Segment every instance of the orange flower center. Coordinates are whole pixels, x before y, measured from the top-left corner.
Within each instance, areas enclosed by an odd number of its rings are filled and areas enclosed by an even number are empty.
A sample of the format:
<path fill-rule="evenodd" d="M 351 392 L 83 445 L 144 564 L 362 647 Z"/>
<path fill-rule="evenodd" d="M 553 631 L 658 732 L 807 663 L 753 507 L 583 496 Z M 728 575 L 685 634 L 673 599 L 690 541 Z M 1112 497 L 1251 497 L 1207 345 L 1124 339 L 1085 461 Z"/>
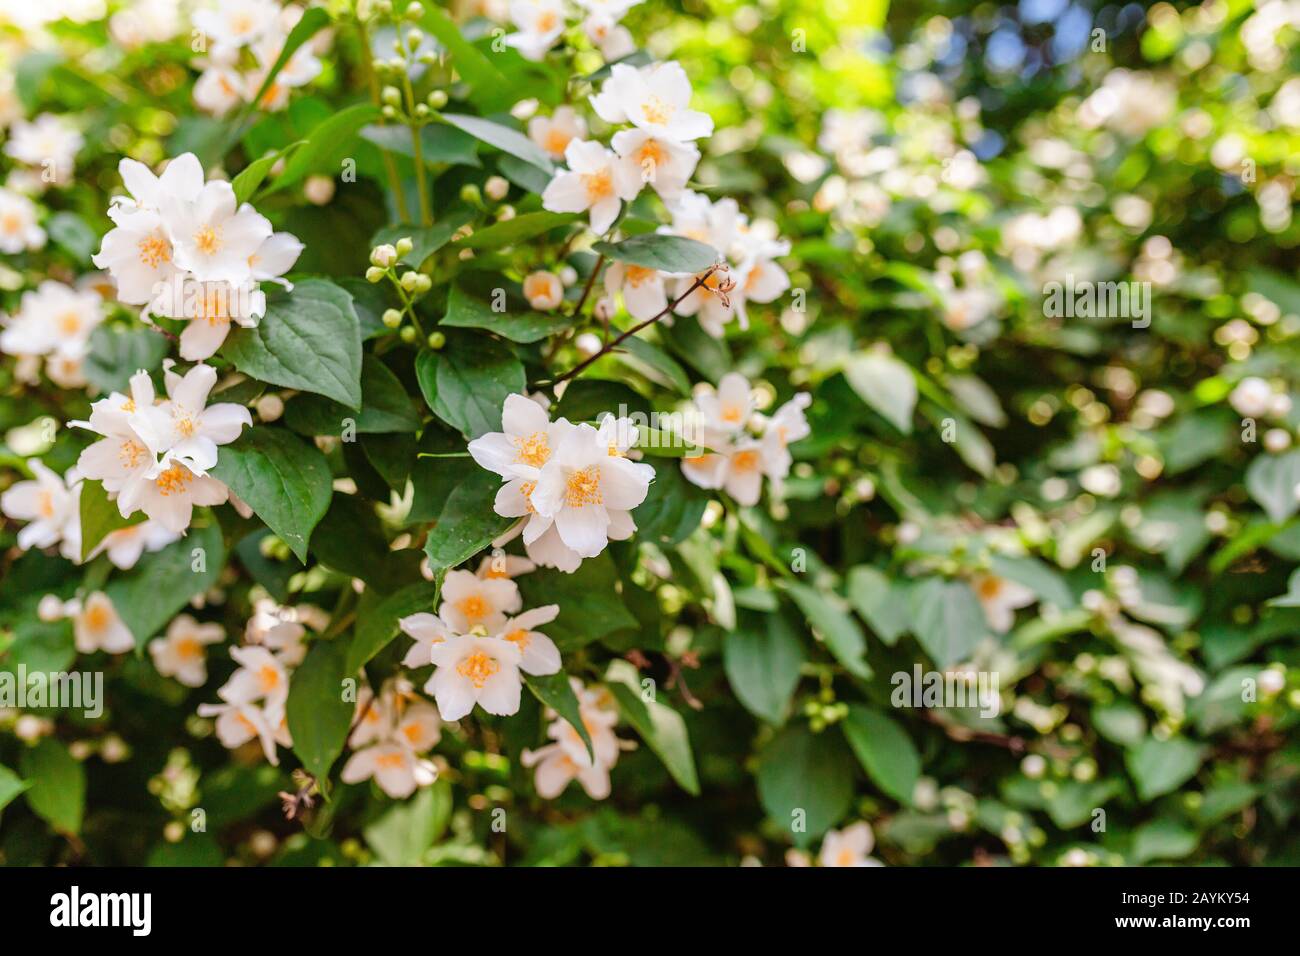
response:
<path fill-rule="evenodd" d="M 601 474 L 599 468 L 594 465 L 586 468 L 577 470 L 570 474 L 566 482 L 566 490 L 565 501 L 568 507 L 579 508 L 589 504 L 598 505 L 604 503 L 600 487 Z"/>
<path fill-rule="evenodd" d="M 459 674 L 470 681 L 476 688 L 481 689 L 489 678 L 499 672 L 500 666 L 498 662 L 484 651 L 477 651 L 461 660 L 456 669 Z"/>

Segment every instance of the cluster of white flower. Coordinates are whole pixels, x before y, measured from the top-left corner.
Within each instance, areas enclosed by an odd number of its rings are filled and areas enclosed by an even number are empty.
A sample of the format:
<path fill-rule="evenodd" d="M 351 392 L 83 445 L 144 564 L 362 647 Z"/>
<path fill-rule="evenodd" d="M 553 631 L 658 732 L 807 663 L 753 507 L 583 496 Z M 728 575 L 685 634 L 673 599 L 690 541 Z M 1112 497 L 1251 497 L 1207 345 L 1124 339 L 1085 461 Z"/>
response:
<path fill-rule="evenodd" d="M 195 11 L 192 19 L 195 30 L 210 45 L 199 64 L 204 69 L 194 87 L 194 102 L 202 109 L 219 117 L 256 96 L 283 49 L 289 33 L 303 15 L 303 8 L 296 5 L 281 7 L 273 0 L 220 0 L 212 6 Z M 286 107 L 291 89 L 309 83 L 321 73 L 322 65 L 316 54 L 323 51 L 328 39 L 307 42 L 293 53 L 257 103 L 259 110 L 276 111 Z"/>
<path fill-rule="evenodd" d="M 723 377 L 716 391 L 703 391 L 696 397 L 696 410 L 701 421 L 699 432 L 701 440 L 708 450 L 705 454 L 682 459 L 682 470 L 687 479 L 701 488 L 726 490 L 740 505 L 751 506 L 757 504 L 761 493 L 762 478 L 766 476 L 777 494 L 793 463 L 787 445 L 810 435 L 810 428 L 804 413 L 812 399 L 807 393 L 799 393 L 783 405 L 769 418 L 756 412 L 750 383 L 741 374 L 732 372 Z"/>
<path fill-rule="evenodd" d="M 108 214 L 116 225 L 105 236 L 94 263 L 110 273 L 116 284 L 118 298 L 124 303 L 147 306 L 140 316 L 148 321 L 150 314 L 189 321 L 180 338 L 180 357 L 198 362 L 214 354 L 226 338 L 232 322 L 254 327 L 266 308 L 259 281 L 281 282 L 304 248 L 291 233 L 273 233 L 271 223 L 246 203 L 238 204 L 231 184 L 220 180 L 205 183 L 202 165 L 190 152 L 172 160 L 160 177 L 135 160 L 123 159 L 118 168 L 130 197 L 116 196 Z"/>
<path fill-rule="evenodd" d="M 509 18 L 519 31 L 505 37 L 506 44 L 517 49 L 524 58 L 538 62 L 561 38 L 566 28 L 567 9 L 564 0 L 511 0 L 508 9 Z M 629 31 L 619 23 L 629 9 L 643 0 L 574 0 L 581 12 L 583 32 L 608 63 L 634 53 L 635 44 Z"/>
<path fill-rule="evenodd" d="M 185 686 L 193 688 L 202 686 L 207 681 L 206 656 L 206 645 L 221 643 L 225 636 L 224 629 L 217 623 L 200 623 L 188 614 L 179 614 L 169 625 L 163 637 L 153 639 L 147 646 L 158 673 L 165 677 L 172 677 Z"/>
<path fill-rule="evenodd" d="M 698 275 L 660 272 L 651 268 L 615 262 L 604 275 L 609 297 L 603 307 L 612 309 L 612 297 L 621 293 L 629 314 L 644 321 L 666 311 L 671 298 L 685 297 L 674 309 L 679 315 L 698 315 L 702 326 L 717 338 L 733 317 L 747 328 L 746 301 L 772 302 L 790 286 L 789 277 L 774 259 L 789 253 L 789 243 L 778 239 L 772 223 L 750 223 L 731 198 L 714 202 L 685 188 L 701 157 L 695 141 L 713 134 L 713 121 L 707 114 L 690 109 L 691 84 L 679 62 L 665 62 L 638 68 L 616 63 L 599 93 L 589 99 L 601 121 L 623 127 L 611 137 L 611 149 L 599 142 L 586 140 L 586 123 L 569 107 L 560 107 L 551 118 L 534 117 L 529 124 L 529 137 L 551 155 L 564 157 L 568 167 L 558 172 L 543 192 L 543 207 L 554 212 L 589 212 L 591 229 L 601 235 L 612 229 L 623 203 L 633 201 L 647 184 L 657 192 L 672 214 L 672 224 L 660 231 L 710 244 L 731 265 L 729 274 L 720 271 L 708 274 L 696 288 Z"/>
<path fill-rule="evenodd" d="M 627 744 L 615 736 L 614 728 L 619 717 L 612 696 L 602 688 L 587 689 L 577 678 L 570 678 L 570 683 L 578 700 L 580 719 L 591 740 L 592 747 L 590 752 L 576 729 L 567 721 L 548 709 L 547 715 L 551 720 L 547 728 L 547 736 L 552 742 L 535 751 L 524 750 L 520 757 L 524 767 L 535 767 L 535 787 L 539 796 L 551 800 L 564 791 L 575 778 L 592 799 L 604 799 L 611 793 L 609 771 L 617 761 L 619 752 Z"/>
<path fill-rule="evenodd" d="M 57 544 L 63 557 L 76 563 L 81 563 L 82 540 L 80 517 L 81 476 L 75 467 L 61 477 L 35 458 L 26 462 L 35 479 L 16 482 L 0 496 L 0 512 L 15 520 L 30 522 L 18 532 L 17 541 L 21 549 L 52 547 Z M 152 519 L 110 532 L 90 551 L 87 560 L 106 552 L 111 563 L 119 569 L 127 570 L 135 566 L 143 553 L 158 551 L 180 537 Z"/>
<path fill-rule="evenodd" d="M 257 603 L 245 631 L 245 645 L 230 648 L 231 657 L 240 665 L 218 692 L 221 703 L 199 705 L 199 716 L 216 717 L 216 732 L 221 743 L 229 749 L 235 749 L 256 738 L 260 743 L 267 761 L 278 766 L 277 746 L 292 747 L 286 713 L 290 672 L 306 657 L 304 622 L 318 630 L 326 627 L 327 621 L 319 610 L 308 606 L 282 607 L 265 600 Z M 195 650 L 201 655 L 201 646 Z"/>
<path fill-rule="evenodd" d="M 534 628 L 553 621 L 559 613 L 558 605 L 548 605 L 520 613 L 522 598 L 514 581 L 501 575 L 477 575 L 468 571 L 449 571 L 444 580 L 438 614 L 422 612 L 400 619 L 401 630 L 416 641 L 402 662 L 412 668 L 434 665 L 435 670 L 423 689 L 434 697 L 442 719 L 449 722 L 463 718 L 477 705 L 498 716 L 514 714 L 519 709 L 522 686 L 521 672 L 539 677 L 557 673 L 562 661 L 554 641 Z"/>
<path fill-rule="evenodd" d="M 11 126 L 3 151 L 7 156 L 29 167 L 30 174 L 17 179 L 28 191 L 41 191 L 48 185 L 67 186 L 71 181 L 76 155 L 84 144 L 84 137 L 68 120 L 49 113 L 44 113 L 31 120 L 17 119 Z"/>
<path fill-rule="evenodd" d="M 75 288 L 56 281 L 47 279 L 21 297 L 18 311 L 11 317 L 0 316 L 4 328 L 0 333 L 0 351 L 19 358 L 15 374 L 20 380 L 34 382 L 42 357 L 47 377 L 61 388 L 79 388 L 87 385 L 83 370 L 83 362 L 90 350 L 90 336 L 105 318 L 103 298 L 93 290 Z"/>
<path fill-rule="evenodd" d="M 356 783 L 372 778 L 387 795 L 398 799 L 409 797 L 417 787 L 430 785 L 438 776 L 433 763 L 422 756 L 440 740 L 442 722 L 436 709 L 417 695 L 409 681 L 397 677 L 386 683 L 377 697 L 367 686 L 359 692 L 352 732 L 347 743 L 355 751 L 342 768 L 341 778 L 344 783 Z"/>
<path fill-rule="evenodd" d="M 507 397 L 502 410 L 502 432 L 488 433 L 470 442 L 467 450 L 479 465 L 501 476 L 504 482 L 496 497 L 493 509 L 502 516 L 525 519 L 519 525 L 528 557 L 540 565 L 572 573 L 584 559 L 601 554 L 609 540 L 629 539 L 636 527 L 630 512 L 644 501 L 655 472 L 652 466 L 632 461 L 626 455 L 636 440 L 635 426 L 627 419 L 603 418 L 599 428 L 561 418 L 552 423 L 541 404 L 520 394 Z"/>
<path fill-rule="evenodd" d="M 99 650 L 112 654 L 120 654 L 131 650 L 135 645 L 134 636 L 119 615 L 110 598 L 103 591 L 95 591 L 83 598 L 64 601 L 51 594 L 42 598 L 38 606 L 38 618 L 48 622 L 69 618 L 73 621 L 74 644 L 78 653 L 89 654 Z"/>
<path fill-rule="evenodd" d="M 149 374 L 141 370 L 130 378 L 131 396 L 115 393 L 92 404 L 89 422 L 70 422 L 103 436 L 80 454 L 77 471 L 87 479 L 102 481 L 105 491 L 114 499 L 123 518 L 140 511 L 174 534 L 184 534 L 191 521 L 193 507 L 225 503 L 231 495 L 226 485 L 207 473 L 218 461 L 218 446 L 235 441 L 243 427 L 253 424 L 247 407 L 225 402 L 207 408 L 207 397 L 216 381 L 216 370 L 201 363 L 192 367 L 183 377 L 168 367 L 165 373 L 166 399 L 157 400 Z"/>
<path fill-rule="evenodd" d="M 0 252 L 11 256 L 26 251 L 35 251 L 44 248 L 48 236 L 39 223 L 39 207 L 28 197 L 11 189 L 0 187 Z"/>

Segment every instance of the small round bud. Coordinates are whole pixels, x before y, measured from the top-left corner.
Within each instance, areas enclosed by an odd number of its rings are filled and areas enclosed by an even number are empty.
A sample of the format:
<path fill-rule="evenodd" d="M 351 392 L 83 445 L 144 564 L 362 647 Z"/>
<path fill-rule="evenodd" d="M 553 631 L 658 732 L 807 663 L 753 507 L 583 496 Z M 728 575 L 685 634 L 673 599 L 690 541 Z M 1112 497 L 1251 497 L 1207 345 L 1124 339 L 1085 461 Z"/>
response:
<path fill-rule="evenodd" d="M 394 106 L 401 106 L 401 92 L 397 87 L 389 85 L 384 87 L 381 93 L 381 99 L 382 103 Z"/>
<path fill-rule="evenodd" d="M 413 240 L 409 237 L 402 237 L 397 240 L 395 247 L 397 253 L 399 257 L 409 254 L 413 249 Z"/>
<path fill-rule="evenodd" d="M 484 191 L 487 196 L 494 201 L 499 201 L 505 198 L 509 189 L 509 182 L 503 177 L 495 175 L 489 177 L 484 186 Z"/>
<path fill-rule="evenodd" d="M 398 116 L 398 111 L 393 105 L 384 105 L 381 111 L 384 118 L 392 120 Z"/>
<path fill-rule="evenodd" d="M 40 620 L 47 623 L 60 620 L 65 616 L 64 603 L 55 594 L 47 594 L 41 598 L 37 608 L 37 615 Z"/>
<path fill-rule="evenodd" d="M 409 271 L 400 278 L 400 284 L 403 289 L 408 292 L 416 291 L 419 283 L 419 273 L 413 271 Z"/>
<path fill-rule="evenodd" d="M 414 112 L 414 115 L 419 119 L 426 119 L 432 114 L 430 109 L 424 102 L 416 105 Z"/>
<path fill-rule="evenodd" d="M 393 10 L 393 6 L 391 0 L 375 0 L 374 6 L 376 13 L 382 16 L 387 16 L 391 14 Z"/>
<path fill-rule="evenodd" d="M 496 217 L 497 221 L 503 222 L 511 220 L 515 218 L 517 214 L 515 207 L 507 204 L 502 206 L 497 210 Z"/>
<path fill-rule="evenodd" d="M 279 395 L 272 393 L 261 396 L 256 402 L 254 407 L 260 420 L 266 423 L 274 422 L 280 418 L 284 411 L 284 401 Z"/>
<path fill-rule="evenodd" d="M 429 334 L 427 339 L 427 343 L 430 349 L 435 350 L 439 350 L 444 347 L 446 340 L 444 333 L 436 331 Z"/>
<path fill-rule="evenodd" d="M 407 6 L 404 12 L 405 18 L 409 21 L 419 21 L 424 15 L 424 7 L 419 2 L 413 2 Z"/>
<path fill-rule="evenodd" d="M 399 334 L 402 341 L 409 344 L 414 342 L 416 337 L 416 331 L 412 325 L 406 325 L 408 326 L 403 326 Z"/>
<path fill-rule="evenodd" d="M 395 264 L 399 256 L 398 250 L 392 244 L 381 244 L 373 249 L 370 255 L 370 262 L 374 266 L 386 269 Z"/>
<path fill-rule="evenodd" d="M 322 175 L 313 175 L 306 179 L 303 189 L 304 196 L 312 205 L 322 206 L 328 204 L 335 195 L 335 182 L 331 177 Z"/>
<path fill-rule="evenodd" d="M 366 270 L 365 277 L 370 283 L 378 283 L 383 279 L 386 273 L 385 269 L 375 266 L 371 266 Z"/>
<path fill-rule="evenodd" d="M 422 30 L 416 29 L 410 29 L 406 35 L 406 41 L 409 49 L 413 51 L 417 49 L 424 40 L 425 36 Z"/>
<path fill-rule="evenodd" d="M 478 186 L 472 183 L 467 183 L 461 187 L 459 195 L 462 201 L 472 204 L 476 204 L 481 203 L 482 196 Z"/>
<path fill-rule="evenodd" d="M 430 276 L 421 273 L 417 275 L 415 286 L 415 291 L 420 294 L 424 294 L 430 291 L 432 287 L 432 280 Z"/>
<path fill-rule="evenodd" d="M 399 310 L 392 308 L 385 310 L 382 316 L 383 325 L 391 329 L 396 329 L 401 325 L 402 319 L 402 314 Z"/>
<path fill-rule="evenodd" d="M 446 106 L 448 99 L 446 92 L 442 90 L 435 90 L 429 94 L 426 101 L 431 108 L 436 109 L 440 109 Z"/>

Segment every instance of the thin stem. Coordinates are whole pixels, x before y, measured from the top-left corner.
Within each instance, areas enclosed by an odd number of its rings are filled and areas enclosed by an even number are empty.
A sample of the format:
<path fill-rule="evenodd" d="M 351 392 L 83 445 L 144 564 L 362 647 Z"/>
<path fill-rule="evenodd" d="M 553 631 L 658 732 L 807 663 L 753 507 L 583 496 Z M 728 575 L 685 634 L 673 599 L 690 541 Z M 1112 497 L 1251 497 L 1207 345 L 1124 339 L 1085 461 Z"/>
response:
<path fill-rule="evenodd" d="M 596 361 L 616 348 L 625 340 L 672 312 L 677 306 L 705 283 L 720 266 L 714 265 L 698 277 L 686 291 L 657 314 L 630 328 L 572 369 L 551 382 L 552 390 L 562 383 L 578 375 Z"/>
<path fill-rule="evenodd" d="M 365 22 L 357 15 L 356 20 L 359 40 L 363 48 L 361 64 L 370 92 L 372 101 L 376 107 L 382 108 L 378 79 L 373 66 L 373 57 L 369 34 Z M 409 221 L 409 214 L 396 164 L 392 154 L 381 146 L 380 150 L 384 163 L 400 221 Z M 385 121 L 381 114 L 380 124 L 385 126 Z"/>
<path fill-rule="evenodd" d="M 427 226 L 433 223 L 432 211 L 427 183 L 427 171 L 424 164 L 421 130 L 423 126 L 414 116 L 416 106 L 413 86 L 407 69 L 403 75 L 403 82 L 407 103 L 407 112 L 411 134 L 419 204 L 422 224 Z"/>

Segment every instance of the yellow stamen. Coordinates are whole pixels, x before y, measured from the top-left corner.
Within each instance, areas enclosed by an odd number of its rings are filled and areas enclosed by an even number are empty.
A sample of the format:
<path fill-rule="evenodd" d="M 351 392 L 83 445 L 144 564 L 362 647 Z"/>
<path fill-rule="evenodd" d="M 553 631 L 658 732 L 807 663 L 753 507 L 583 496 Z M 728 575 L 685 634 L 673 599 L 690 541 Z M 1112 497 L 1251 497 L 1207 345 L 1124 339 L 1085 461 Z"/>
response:
<path fill-rule="evenodd" d="M 599 468 L 594 465 L 575 471 L 569 476 L 566 482 L 566 491 L 565 502 L 568 507 L 579 508 L 589 504 L 598 505 L 604 503 L 600 488 L 601 473 Z"/>
<path fill-rule="evenodd" d="M 477 651 L 462 660 L 456 667 L 457 672 L 463 677 L 471 681 L 476 688 L 481 689 L 489 678 L 499 672 L 500 666 L 498 662 L 484 651 Z"/>

